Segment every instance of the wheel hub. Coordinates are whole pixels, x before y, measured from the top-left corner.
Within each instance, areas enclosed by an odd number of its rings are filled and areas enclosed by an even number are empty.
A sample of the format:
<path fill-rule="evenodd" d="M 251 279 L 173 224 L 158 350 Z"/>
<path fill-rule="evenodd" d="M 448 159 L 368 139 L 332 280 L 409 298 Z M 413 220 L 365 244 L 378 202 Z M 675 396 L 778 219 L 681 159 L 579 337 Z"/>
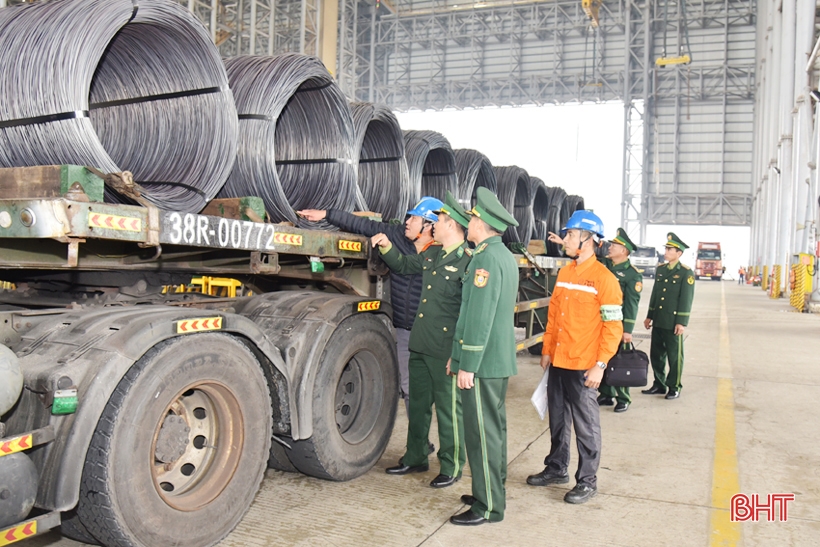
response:
<path fill-rule="evenodd" d="M 166 417 L 161 428 L 156 444 L 155 457 L 158 461 L 168 464 L 176 461 L 184 454 L 189 441 L 189 434 L 191 430 L 188 426 L 184 419 L 177 415 L 171 414 Z"/>

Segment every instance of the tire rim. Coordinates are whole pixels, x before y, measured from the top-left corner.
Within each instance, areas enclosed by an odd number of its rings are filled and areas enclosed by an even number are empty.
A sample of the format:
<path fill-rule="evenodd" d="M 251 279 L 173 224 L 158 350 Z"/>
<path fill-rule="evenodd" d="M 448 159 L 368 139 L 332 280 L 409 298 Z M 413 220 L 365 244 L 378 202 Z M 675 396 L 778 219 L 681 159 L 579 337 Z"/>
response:
<path fill-rule="evenodd" d="M 365 440 L 375 427 L 383 405 L 383 393 L 379 388 L 382 384 L 382 373 L 377 358 L 371 353 L 364 350 L 353 355 L 346 363 L 342 370 L 337 384 L 334 409 L 337 428 L 343 439 L 350 444 L 356 444 Z"/>
<path fill-rule="evenodd" d="M 180 511 L 195 511 L 215 500 L 231 481 L 241 458 L 244 445 L 244 421 L 238 399 L 228 387 L 218 382 L 208 381 L 192 384 L 179 392 L 160 417 L 156 426 L 150 453 L 152 476 L 157 493 L 166 504 Z"/>

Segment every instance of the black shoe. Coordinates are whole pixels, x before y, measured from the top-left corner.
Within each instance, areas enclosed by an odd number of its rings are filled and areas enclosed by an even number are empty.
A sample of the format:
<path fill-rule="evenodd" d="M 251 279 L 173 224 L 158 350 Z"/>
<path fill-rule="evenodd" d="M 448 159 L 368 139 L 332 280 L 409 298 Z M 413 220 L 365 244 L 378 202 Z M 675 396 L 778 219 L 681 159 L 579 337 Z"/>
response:
<path fill-rule="evenodd" d="M 430 486 L 434 488 L 444 488 L 452 485 L 461 478 L 459 477 L 454 477 L 442 474 L 440 474 L 430 482 Z"/>
<path fill-rule="evenodd" d="M 433 454 L 435 451 L 435 446 L 431 441 L 428 446 L 428 455 Z"/>
<path fill-rule="evenodd" d="M 597 397 L 597 402 L 599 406 L 611 406 L 615 404 L 613 398 L 605 395 L 601 395 Z"/>
<path fill-rule="evenodd" d="M 569 477 L 566 471 L 561 472 L 561 471 L 552 470 L 548 467 L 541 472 L 527 477 L 527 481 L 526 479 L 527 484 L 534 486 L 545 486 L 553 484 L 565 484 L 569 482 Z"/>
<path fill-rule="evenodd" d="M 564 496 L 564 501 L 571 504 L 581 504 L 588 501 L 597 494 L 597 488 L 586 485 L 577 484 L 575 487 Z"/>
<path fill-rule="evenodd" d="M 463 504 L 470 505 L 472 506 L 476 501 L 475 497 L 471 495 L 463 495 L 459 498 Z"/>
<path fill-rule="evenodd" d="M 484 524 L 490 521 L 480 516 L 468 509 L 464 512 L 450 517 L 450 522 L 455 525 L 459 525 L 472 526 Z"/>
<path fill-rule="evenodd" d="M 623 402 L 619 402 L 615 405 L 614 412 L 619 413 L 627 411 L 629 407 L 630 403 Z"/>
<path fill-rule="evenodd" d="M 666 387 L 662 387 L 654 386 L 654 384 L 651 388 L 644 390 L 641 391 L 642 394 L 646 394 L 650 395 L 657 394 L 665 394 L 667 391 Z"/>
<path fill-rule="evenodd" d="M 421 465 L 415 466 L 407 466 L 400 462 L 399 465 L 385 469 L 385 473 L 393 475 L 403 475 L 413 473 L 420 473 L 425 472 L 429 470 L 429 464 L 426 463 Z"/>
<path fill-rule="evenodd" d="M 671 390 L 666 394 L 665 399 L 670 400 L 679 398 L 680 394 L 680 392 L 675 390 Z"/>

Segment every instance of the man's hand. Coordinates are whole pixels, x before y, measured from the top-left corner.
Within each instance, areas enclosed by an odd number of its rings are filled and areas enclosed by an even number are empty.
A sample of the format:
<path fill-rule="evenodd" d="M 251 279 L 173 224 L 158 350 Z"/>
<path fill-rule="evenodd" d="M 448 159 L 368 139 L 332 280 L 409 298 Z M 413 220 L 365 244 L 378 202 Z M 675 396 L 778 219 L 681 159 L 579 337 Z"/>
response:
<path fill-rule="evenodd" d="M 548 232 L 548 241 L 563 246 L 563 239 L 558 235 L 554 233 L 550 232 Z"/>
<path fill-rule="evenodd" d="M 548 355 L 543 355 L 541 356 L 540 365 L 541 367 L 545 372 L 551 363 L 551 357 Z"/>
<path fill-rule="evenodd" d="M 314 222 L 322 220 L 326 218 L 326 210 L 321 210 L 308 209 L 304 210 L 297 211 L 297 215 L 309 221 L 313 221 Z"/>
<path fill-rule="evenodd" d="M 646 318 L 644 322 L 644 325 L 646 329 L 650 329 L 652 325 L 652 320 L 648 318 Z"/>
<path fill-rule="evenodd" d="M 448 359 L 447 363 L 446 364 L 446 373 L 448 376 L 452 375 L 451 368 L 450 369 L 451 359 Z"/>
<path fill-rule="evenodd" d="M 622 342 L 626 344 L 631 344 L 633 339 L 632 337 L 632 333 L 628 333 L 624 332 L 622 338 Z"/>
<path fill-rule="evenodd" d="M 682 335 L 684 332 L 685 328 L 683 325 L 677 324 L 676 323 L 674 330 L 674 334 L 677 335 Z"/>
<path fill-rule="evenodd" d="M 603 377 L 604 369 L 602 369 L 596 364 L 589 368 L 584 375 L 585 379 L 585 386 L 591 388 L 597 389 L 600 385 L 601 381 Z"/>
<path fill-rule="evenodd" d="M 379 246 L 380 247 L 389 247 L 392 245 L 388 237 L 383 233 L 379 233 L 371 237 L 371 243 L 373 247 Z"/>
<path fill-rule="evenodd" d="M 474 385 L 474 373 L 468 372 L 459 369 L 457 379 L 457 385 L 459 389 L 471 389 Z"/>

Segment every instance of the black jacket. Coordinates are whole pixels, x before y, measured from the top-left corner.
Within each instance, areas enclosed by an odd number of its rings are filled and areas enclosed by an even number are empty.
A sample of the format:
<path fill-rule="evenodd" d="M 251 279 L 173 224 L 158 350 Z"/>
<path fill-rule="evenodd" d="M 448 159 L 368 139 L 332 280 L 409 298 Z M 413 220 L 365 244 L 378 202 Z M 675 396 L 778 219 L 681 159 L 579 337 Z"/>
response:
<path fill-rule="evenodd" d="M 403 224 L 390 224 L 359 217 L 347 212 L 336 210 L 327 210 L 326 221 L 344 231 L 371 237 L 379 233 L 385 233 L 397 250 L 406 255 L 413 255 L 418 254 L 414 244 L 404 234 L 405 228 Z M 409 330 L 412 326 L 418 308 L 422 290 L 422 278 L 421 274 L 405 275 L 397 274 L 391 271 L 390 275 L 391 287 L 391 301 L 393 309 L 393 323 L 395 327 Z"/>

